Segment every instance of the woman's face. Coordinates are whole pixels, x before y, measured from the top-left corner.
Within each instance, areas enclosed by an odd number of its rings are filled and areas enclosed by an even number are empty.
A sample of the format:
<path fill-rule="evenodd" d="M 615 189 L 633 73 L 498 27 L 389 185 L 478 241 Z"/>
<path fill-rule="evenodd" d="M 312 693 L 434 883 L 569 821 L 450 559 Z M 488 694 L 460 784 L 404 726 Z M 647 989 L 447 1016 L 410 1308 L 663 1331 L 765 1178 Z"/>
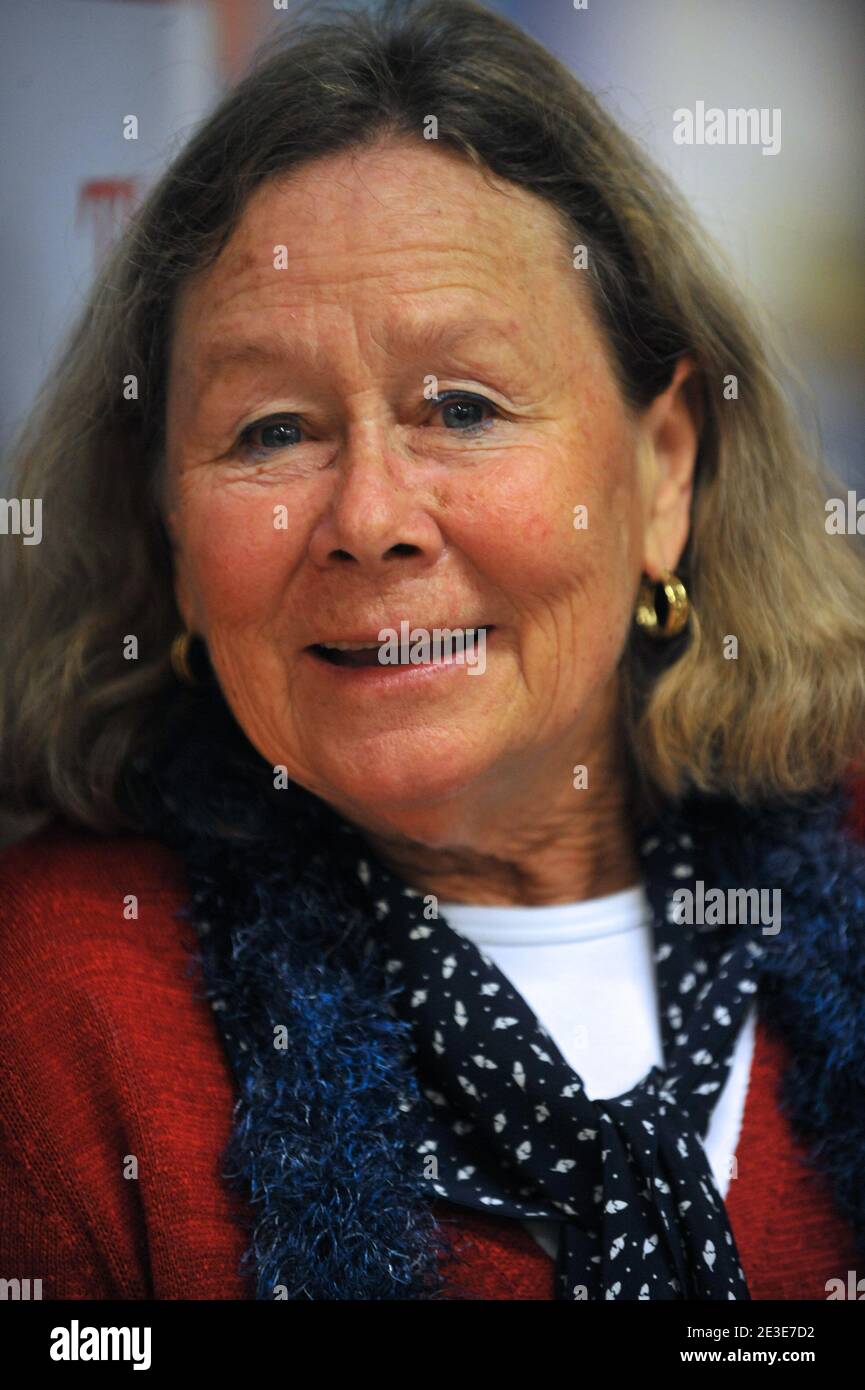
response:
<path fill-rule="evenodd" d="M 688 528 L 681 410 L 655 403 L 643 423 L 628 416 L 571 247 L 548 205 L 431 143 L 398 140 L 320 160 L 258 189 L 217 262 L 186 287 L 175 316 L 167 415 L 168 517 L 176 549 L 176 594 L 186 625 L 204 637 L 217 678 L 240 726 L 267 761 L 362 823 L 382 827 L 404 823 L 412 807 L 472 798 L 491 806 L 521 795 L 542 772 L 569 788 L 574 762 L 590 762 L 615 734 L 617 665 L 628 631 L 641 569 L 675 564 Z M 465 662 L 383 665 L 374 657 L 321 652 L 321 644 L 376 640 L 405 621 L 411 630 L 486 629 Z M 640 471 L 636 440 L 649 427 L 660 447 L 658 468 Z"/>

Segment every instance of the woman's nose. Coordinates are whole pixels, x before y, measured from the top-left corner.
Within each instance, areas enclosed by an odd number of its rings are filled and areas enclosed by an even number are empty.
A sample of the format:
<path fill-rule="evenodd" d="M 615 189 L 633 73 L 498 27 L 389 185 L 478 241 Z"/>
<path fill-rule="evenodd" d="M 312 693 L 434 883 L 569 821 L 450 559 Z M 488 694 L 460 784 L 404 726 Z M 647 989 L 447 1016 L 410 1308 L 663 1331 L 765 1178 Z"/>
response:
<path fill-rule="evenodd" d="M 406 478 L 403 461 L 368 442 L 363 449 L 355 449 L 335 466 L 334 491 L 315 527 L 309 546 L 311 559 L 321 567 L 355 563 L 371 569 L 410 562 L 425 567 L 434 564 L 444 547 L 444 540 L 434 513 L 435 499 L 429 490 Z"/>

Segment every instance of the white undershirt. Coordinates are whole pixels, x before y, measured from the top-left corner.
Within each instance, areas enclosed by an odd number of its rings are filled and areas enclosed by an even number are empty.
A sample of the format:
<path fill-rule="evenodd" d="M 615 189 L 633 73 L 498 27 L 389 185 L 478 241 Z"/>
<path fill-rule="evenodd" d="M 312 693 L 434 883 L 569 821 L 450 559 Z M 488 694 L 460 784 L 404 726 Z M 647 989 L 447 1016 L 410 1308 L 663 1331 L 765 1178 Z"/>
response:
<path fill-rule="evenodd" d="M 439 909 L 451 926 L 479 947 L 507 977 L 547 1029 L 567 1061 L 582 1078 L 589 1099 L 612 1098 L 632 1088 L 654 1066 L 663 1062 L 652 951 L 651 914 L 643 885 L 589 901 L 542 907 L 495 907 L 439 902 Z M 756 1007 L 752 1004 L 736 1044 L 731 1071 L 714 1108 L 705 1143 L 708 1160 L 722 1196 L 726 1195 L 741 1128 L 754 1045 Z M 533 1219 L 524 1223 L 547 1252 L 555 1256 L 557 1224 Z"/>

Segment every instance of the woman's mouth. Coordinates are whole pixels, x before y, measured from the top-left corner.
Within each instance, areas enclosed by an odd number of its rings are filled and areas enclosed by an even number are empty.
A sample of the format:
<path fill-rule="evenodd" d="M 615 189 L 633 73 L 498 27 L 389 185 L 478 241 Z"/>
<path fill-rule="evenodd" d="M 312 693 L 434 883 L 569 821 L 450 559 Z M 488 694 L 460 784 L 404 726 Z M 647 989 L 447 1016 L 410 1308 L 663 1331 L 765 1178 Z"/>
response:
<path fill-rule="evenodd" d="M 310 649 L 316 656 L 337 666 L 363 667 L 380 665 L 380 655 L 383 643 L 370 644 L 347 642 L 314 644 Z"/>
<path fill-rule="evenodd" d="M 477 665 L 478 649 L 483 650 L 490 634 L 495 630 L 493 625 L 474 628 L 410 628 L 405 623 L 399 636 L 392 630 L 393 635 L 382 640 L 368 641 L 337 640 L 312 644 L 306 649 L 317 661 L 335 668 L 376 670 L 384 674 L 402 672 L 424 666 Z"/>

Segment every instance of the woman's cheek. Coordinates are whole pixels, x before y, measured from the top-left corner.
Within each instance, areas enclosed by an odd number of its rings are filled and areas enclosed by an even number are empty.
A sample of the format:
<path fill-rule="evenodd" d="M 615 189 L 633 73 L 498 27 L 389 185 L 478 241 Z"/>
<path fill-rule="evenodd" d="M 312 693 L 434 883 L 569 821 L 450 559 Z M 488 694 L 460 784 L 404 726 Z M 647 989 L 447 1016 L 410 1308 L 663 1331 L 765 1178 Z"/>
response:
<path fill-rule="evenodd" d="M 580 583 L 580 572 L 614 566 L 616 556 L 604 556 L 616 535 L 621 539 L 620 500 L 607 494 L 601 474 L 575 468 L 563 449 L 538 448 L 526 451 L 462 497 L 451 513 L 451 526 L 458 515 L 462 524 L 454 539 L 468 554 L 482 558 L 486 576 L 518 594 L 541 596 Z"/>
<path fill-rule="evenodd" d="M 233 624 L 252 613 L 273 611 L 269 601 L 279 593 L 292 566 L 298 546 L 297 537 L 286 527 L 278 526 L 272 503 L 263 501 L 260 497 L 241 497 L 227 489 L 224 494 L 210 493 L 200 506 L 191 498 L 185 512 L 182 545 L 187 575 L 207 622 Z"/>

